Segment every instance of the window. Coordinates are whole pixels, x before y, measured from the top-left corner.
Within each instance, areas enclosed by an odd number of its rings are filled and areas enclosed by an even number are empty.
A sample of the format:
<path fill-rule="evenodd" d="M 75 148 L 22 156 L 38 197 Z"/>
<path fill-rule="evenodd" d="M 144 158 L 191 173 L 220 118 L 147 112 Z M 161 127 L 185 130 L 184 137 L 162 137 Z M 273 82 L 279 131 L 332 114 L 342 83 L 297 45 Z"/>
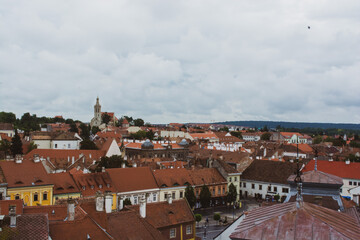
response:
<path fill-rule="evenodd" d="M 33 201 L 38 201 L 38 193 L 35 193 L 33 196 Z"/>
<path fill-rule="evenodd" d="M 20 199 L 20 195 L 18 194 L 15 195 L 15 200 L 19 200 Z"/>
<path fill-rule="evenodd" d="M 183 193 L 184 192 L 180 191 L 180 198 L 183 198 Z"/>
<path fill-rule="evenodd" d="M 68 148 L 72 147 L 70 146 L 72 145 L 68 144 Z"/>
<path fill-rule="evenodd" d="M 138 197 L 136 196 L 134 196 L 134 205 L 138 204 Z"/>
<path fill-rule="evenodd" d="M 255 184 L 252 184 L 252 189 L 255 189 Z"/>
<path fill-rule="evenodd" d="M 225 194 L 225 187 L 223 187 L 222 190 L 222 194 Z"/>
<path fill-rule="evenodd" d="M 187 225 L 186 228 L 186 234 L 192 234 L 192 225 Z"/>
<path fill-rule="evenodd" d="M 275 193 L 276 191 L 277 193 L 277 187 L 273 187 Z"/>
<path fill-rule="evenodd" d="M 215 196 L 215 186 L 212 190 L 212 195 Z"/>
<path fill-rule="evenodd" d="M 349 181 L 349 185 L 352 185 L 352 181 Z"/>
<path fill-rule="evenodd" d="M 154 192 L 153 197 L 153 202 L 156 202 L 157 200 L 157 196 Z"/>
<path fill-rule="evenodd" d="M 43 200 L 48 200 L 48 196 L 47 192 L 44 192 L 43 195 Z"/>
<path fill-rule="evenodd" d="M 259 190 L 262 190 L 262 186 L 263 185 L 259 184 Z"/>
<path fill-rule="evenodd" d="M 246 183 L 244 181 L 243 185 L 244 189 L 246 187 Z"/>
<path fill-rule="evenodd" d="M 268 191 L 271 191 L 271 186 L 268 186 Z"/>
<path fill-rule="evenodd" d="M 55 144 L 55 148 L 57 148 L 57 144 Z"/>
<path fill-rule="evenodd" d="M 229 179 L 230 183 L 232 180 L 231 176 Z"/>
<path fill-rule="evenodd" d="M 221 189 L 222 188 L 218 187 L 218 195 L 221 195 Z"/>
<path fill-rule="evenodd" d="M 171 229 L 170 230 L 170 238 L 175 238 L 176 236 L 176 230 L 177 229 L 173 228 Z"/>
<path fill-rule="evenodd" d="M 236 182 L 237 181 L 237 177 L 234 177 L 234 181 Z"/>
<path fill-rule="evenodd" d="M 284 193 L 288 193 L 289 191 L 289 189 L 287 188 L 282 188 L 282 192 Z"/>
<path fill-rule="evenodd" d="M 166 193 L 164 193 L 164 199 L 167 199 L 168 198 L 168 194 Z"/>
<path fill-rule="evenodd" d="M 176 199 L 176 195 L 175 192 L 172 192 L 172 199 Z"/>

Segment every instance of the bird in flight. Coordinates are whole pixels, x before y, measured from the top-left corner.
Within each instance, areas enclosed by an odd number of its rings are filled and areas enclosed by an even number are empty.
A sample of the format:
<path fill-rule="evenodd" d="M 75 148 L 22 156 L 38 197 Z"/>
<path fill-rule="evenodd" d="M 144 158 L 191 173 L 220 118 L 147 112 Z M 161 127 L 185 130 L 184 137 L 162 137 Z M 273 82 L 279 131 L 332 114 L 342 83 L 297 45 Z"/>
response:
<path fill-rule="evenodd" d="M 308 26 L 308 29 L 310 29 L 310 26 Z"/>

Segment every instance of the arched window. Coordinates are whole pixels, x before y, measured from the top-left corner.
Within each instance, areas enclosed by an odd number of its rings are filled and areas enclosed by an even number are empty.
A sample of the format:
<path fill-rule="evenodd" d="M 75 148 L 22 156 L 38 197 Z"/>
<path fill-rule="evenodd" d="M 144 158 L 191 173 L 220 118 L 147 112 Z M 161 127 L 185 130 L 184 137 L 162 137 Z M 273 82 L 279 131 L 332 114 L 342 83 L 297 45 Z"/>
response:
<path fill-rule="evenodd" d="M 16 194 L 15 196 L 15 200 L 19 200 L 20 198 L 20 194 Z"/>
<path fill-rule="evenodd" d="M 48 200 L 48 194 L 49 193 L 45 192 L 43 194 L 43 200 Z"/>

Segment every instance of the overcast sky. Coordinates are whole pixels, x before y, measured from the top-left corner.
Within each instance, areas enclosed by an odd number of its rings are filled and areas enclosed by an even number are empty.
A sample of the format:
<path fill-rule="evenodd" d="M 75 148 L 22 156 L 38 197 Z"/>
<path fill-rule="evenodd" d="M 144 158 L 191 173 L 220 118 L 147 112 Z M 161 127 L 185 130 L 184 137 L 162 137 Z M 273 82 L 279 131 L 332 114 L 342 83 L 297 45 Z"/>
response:
<path fill-rule="evenodd" d="M 233 120 L 270 120 L 320 122 L 360 122 L 360 0 L 338 1 L 295 1 L 290 0 L 276 1 L 225 1 L 198 0 L 180 1 L 153 1 L 149 0 L 109 1 L 27 1 L 0 0 L 0 111 L 12 111 L 19 117 L 25 112 L 49 116 L 59 115 L 84 121 L 91 121 L 96 97 L 99 96 L 103 111 L 115 112 L 118 117 L 125 115 L 143 118 L 146 122 L 157 123 L 180 122 L 203 122 Z"/>

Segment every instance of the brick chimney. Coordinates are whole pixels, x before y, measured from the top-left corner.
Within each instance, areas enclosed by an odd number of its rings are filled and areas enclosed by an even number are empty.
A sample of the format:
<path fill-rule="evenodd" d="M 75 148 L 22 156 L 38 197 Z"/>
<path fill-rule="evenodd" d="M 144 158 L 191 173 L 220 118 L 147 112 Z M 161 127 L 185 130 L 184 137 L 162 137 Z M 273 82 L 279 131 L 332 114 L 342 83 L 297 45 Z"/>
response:
<path fill-rule="evenodd" d="M 70 198 L 67 203 L 68 203 L 67 207 L 68 221 L 74 221 L 75 217 L 75 202 L 74 200 Z"/>
<path fill-rule="evenodd" d="M 172 204 L 172 197 L 171 192 L 168 196 L 167 200 L 168 204 Z"/>
<path fill-rule="evenodd" d="M 16 207 L 14 206 L 12 206 L 9 211 L 10 221 L 10 226 L 11 228 L 16 227 Z"/>
<path fill-rule="evenodd" d="M 120 200 L 118 209 L 121 210 L 124 208 L 124 197 L 122 196 L 119 197 Z"/>
<path fill-rule="evenodd" d="M 139 207 L 140 215 L 143 218 L 147 217 L 146 216 L 146 199 L 145 195 L 142 195 L 140 199 L 140 209 Z"/>
<path fill-rule="evenodd" d="M 103 195 L 99 190 L 96 194 L 96 211 L 100 212 L 104 211 L 104 197 Z"/>

